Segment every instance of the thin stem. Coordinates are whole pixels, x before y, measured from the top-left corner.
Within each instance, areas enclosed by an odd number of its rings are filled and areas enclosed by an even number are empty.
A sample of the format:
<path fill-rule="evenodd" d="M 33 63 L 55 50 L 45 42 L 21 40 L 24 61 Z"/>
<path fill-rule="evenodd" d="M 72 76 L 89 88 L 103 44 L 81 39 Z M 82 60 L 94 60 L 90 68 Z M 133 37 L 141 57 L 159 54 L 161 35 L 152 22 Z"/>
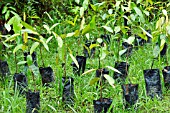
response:
<path fill-rule="evenodd" d="M 154 64 L 154 60 L 153 58 L 151 66 L 151 71 L 152 69 Z"/>
<path fill-rule="evenodd" d="M 101 103 L 103 101 L 102 96 L 102 81 L 103 69 L 99 70 L 101 71 L 100 82 L 100 97 Z"/>
<path fill-rule="evenodd" d="M 65 43 L 65 47 L 64 56 L 64 63 L 65 61 L 64 70 L 64 76 L 65 78 L 67 73 L 66 72 L 66 62 L 67 64 L 66 58 L 67 50 L 66 52 L 67 46 L 66 48 L 67 45 Z"/>
<path fill-rule="evenodd" d="M 34 91 L 36 91 L 36 83 L 34 73 L 32 71 L 31 69 L 31 72 L 34 85 Z"/>
<path fill-rule="evenodd" d="M 100 68 L 100 51 L 99 49 L 99 54 L 98 58 L 99 62 L 99 70 Z"/>
<path fill-rule="evenodd" d="M 128 54 L 129 56 L 129 51 L 130 47 L 128 47 L 126 57 L 126 74 L 128 74 L 128 56 L 129 58 Z M 131 85 L 131 81 L 129 77 L 128 78 L 128 79 Z"/>
<path fill-rule="evenodd" d="M 42 49 L 40 45 L 40 53 L 43 66 L 44 67 L 45 67 L 44 60 L 43 61 Z"/>
<path fill-rule="evenodd" d="M 18 71 L 17 59 L 16 57 L 17 57 L 15 52 L 15 61 L 16 69 L 16 74 Z"/>
<path fill-rule="evenodd" d="M 168 44 L 167 46 L 167 51 L 166 55 L 167 59 L 166 57 L 166 61 L 167 67 L 169 65 L 168 60 Z"/>
<path fill-rule="evenodd" d="M 120 38 L 118 38 L 118 50 L 117 55 L 118 59 L 117 57 L 117 63 L 119 63 L 119 55 L 120 43 Z"/>

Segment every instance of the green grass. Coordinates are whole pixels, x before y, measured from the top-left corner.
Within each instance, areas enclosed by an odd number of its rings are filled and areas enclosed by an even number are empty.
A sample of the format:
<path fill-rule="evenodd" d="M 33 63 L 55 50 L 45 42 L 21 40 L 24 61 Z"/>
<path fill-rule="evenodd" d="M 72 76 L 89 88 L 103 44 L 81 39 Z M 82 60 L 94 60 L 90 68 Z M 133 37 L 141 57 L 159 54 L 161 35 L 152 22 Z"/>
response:
<path fill-rule="evenodd" d="M 64 113 L 66 112 L 71 113 L 75 112 L 80 113 L 93 113 L 93 100 L 100 99 L 99 90 L 96 90 L 95 86 L 90 86 L 89 81 L 95 76 L 95 72 L 86 75 L 80 76 L 74 75 L 72 72 L 72 68 L 70 65 L 72 60 L 68 54 L 67 57 L 67 76 L 70 76 L 74 78 L 75 102 L 74 106 L 65 105 L 62 101 L 62 93 L 59 87 L 60 79 L 63 74 L 63 70 L 61 66 L 62 60 L 59 60 L 59 64 L 56 66 L 56 57 L 57 53 L 56 52 L 57 48 L 54 43 L 49 44 L 50 52 L 46 52 L 43 48 L 43 57 L 45 61 L 45 65 L 53 68 L 55 75 L 55 81 L 50 88 L 48 87 L 42 87 L 41 80 L 41 76 L 36 76 L 36 80 L 37 88 L 40 92 L 40 105 L 41 107 L 40 112 L 45 113 L 54 113 L 52 112 L 60 113 Z M 143 73 L 143 69 L 149 69 L 151 65 L 152 61 L 152 52 L 153 48 L 151 44 L 148 44 L 142 47 L 137 50 L 134 49 L 132 55 L 127 59 L 130 65 L 128 78 L 130 79 L 132 83 L 139 84 L 139 100 L 137 104 L 138 108 L 136 111 L 132 108 L 128 110 L 124 109 L 122 97 L 122 90 L 120 84 L 115 83 L 116 88 L 112 88 L 107 81 L 104 86 L 103 97 L 114 99 L 112 104 L 114 113 L 131 113 L 135 112 L 144 113 L 148 113 L 152 112 L 159 113 L 166 113 L 170 112 L 169 107 L 170 107 L 169 100 L 170 102 L 169 96 L 169 92 L 164 87 L 162 73 L 161 71 L 165 65 L 164 58 L 155 61 L 153 68 L 157 68 L 160 69 L 161 80 L 162 84 L 163 96 L 163 100 L 161 101 L 156 99 L 152 100 L 146 96 L 145 85 Z M 0 112 L 5 113 L 21 113 L 26 111 L 26 100 L 25 96 L 18 95 L 18 93 L 13 90 L 14 83 L 13 82 L 13 76 L 15 72 L 15 66 L 13 61 L 15 57 L 11 54 L 8 59 L 9 66 L 12 74 L 6 80 L 5 85 L 1 80 L 0 91 Z M 114 67 L 115 61 L 115 55 L 108 55 L 105 59 L 101 61 L 102 68 L 108 65 Z M 86 70 L 93 68 L 97 69 L 98 65 L 98 60 L 96 54 L 95 58 L 89 59 L 88 58 L 86 66 Z M 74 56 L 77 50 L 82 55 L 83 46 L 78 48 L 76 42 L 71 48 L 74 54 Z M 31 79 L 31 75 L 27 75 L 28 79 L 29 88 L 33 90 L 33 82 Z M 41 60 L 40 58 L 39 51 L 37 48 L 38 58 L 38 62 L 39 66 L 42 66 Z M 21 59 L 22 54 L 20 53 L 18 56 L 17 60 Z M 120 61 L 126 61 L 126 58 L 121 57 Z M 110 76 L 113 76 L 113 73 L 110 69 Z M 19 66 L 21 71 L 23 70 L 23 66 Z M 111 48 L 111 51 L 113 51 L 114 43 Z M 126 83 L 129 83 L 128 79 L 126 79 Z M 72 42 L 71 38 L 69 42 Z"/>

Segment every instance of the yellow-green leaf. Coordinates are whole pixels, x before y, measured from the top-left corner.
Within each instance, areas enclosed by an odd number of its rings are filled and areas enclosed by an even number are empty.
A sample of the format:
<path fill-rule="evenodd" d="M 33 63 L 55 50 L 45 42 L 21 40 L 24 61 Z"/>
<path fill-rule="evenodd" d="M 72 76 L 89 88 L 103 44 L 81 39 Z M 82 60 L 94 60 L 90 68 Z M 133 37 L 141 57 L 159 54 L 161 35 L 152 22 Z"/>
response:
<path fill-rule="evenodd" d="M 93 77 L 95 78 L 91 79 L 89 85 L 92 85 L 99 81 L 101 79 L 98 77 Z"/>
<path fill-rule="evenodd" d="M 87 71 L 82 74 L 83 75 L 90 73 L 96 70 L 97 69 L 91 69 Z"/>
<path fill-rule="evenodd" d="M 111 76 L 110 76 L 106 74 L 104 74 L 104 76 L 108 81 L 110 85 L 114 88 L 116 87 L 114 85 L 115 81 Z"/>
<path fill-rule="evenodd" d="M 23 44 L 20 44 L 16 46 L 13 51 L 14 55 L 19 49 L 22 49 Z"/>
<path fill-rule="evenodd" d="M 16 64 L 18 65 L 22 65 L 28 62 L 26 61 L 21 61 Z"/>
<path fill-rule="evenodd" d="M 73 61 L 79 69 L 79 65 L 75 57 L 70 53 L 71 54 L 69 54 Z"/>
<path fill-rule="evenodd" d="M 106 66 L 107 68 L 113 70 L 113 71 L 118 73 L 121 74 L 122 74 L 120 71 L 115 68 L 114 68 L 110 66 Z"/>
<path fill-rule="evenodd" d="M 14 34 L 5 40 L 5 42 L 14 40 L 17 36 L 21 36 L 20 35 L 19 33 L 15 34 Z"/>
<path fill-rule="evenodd" d="M 90 28 L 90 24 L 89 24 L 83 29 L 82 34 L 83 35 L 87 33 L 91 30 Z"/>

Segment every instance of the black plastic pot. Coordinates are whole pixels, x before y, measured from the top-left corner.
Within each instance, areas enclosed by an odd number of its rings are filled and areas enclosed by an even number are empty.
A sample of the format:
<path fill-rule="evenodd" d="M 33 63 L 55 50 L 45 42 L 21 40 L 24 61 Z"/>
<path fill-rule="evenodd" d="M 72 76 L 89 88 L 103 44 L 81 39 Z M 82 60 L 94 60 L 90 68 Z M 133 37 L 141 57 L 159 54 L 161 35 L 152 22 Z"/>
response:
<path fill-rule="evenodd" d="M 52 82 L 54 81 L 54 75 L 53 71 L 51 67 L 44 67 L 46 68 L 40 67 L 39 69 L 42 79 L 42 84 L 47 86 Z"/>
<path fill-rule="evenodd" d="M 88 53 L 88 51 L 84 46 L 84 55 L 87 59 L 89 57 L 90 58 L 94 56 L 95 52 L 95 47 L 90 50 L 90 48 L 89 48 L 91 44 L 96 44 L 96 41 L 91 42 L 87 41 L 86 41 L 85 45 L 90 51 L 90 53 Z"/>
<path fill-rule="evenodd" d="M 73 84 L 74 80 L 72 77 L 62 77 L 62 82 L 63 90 L 62 101 L 67 104 L 73 105 L 74 103 L 74 95 L 75 97 L 74 92 L 74 82 Z"/>
<path fill-rule="evenodd" d="M 124 19 L 124 26 L 128 26 L 127 25 L 128 20 L 125 18 Z M 124 15 L 128 17 L 129 15 L 130 17 L 130 13 L 128 12 L 127 11 Z"/>
<path fill-rule="evenodd" d="M 27 77 L 22 73 L 15 73 L 13 78 L 14 80 L 14 92 L 16 89 L 17 91 L 18 89 L 20 94 L 24 94 L 28 85 L 27 81 Z M 17 89 L 16 88 L 17 85 Z"/>
<path fill-rule="evenodd" d="M 164 84 L 167 89 L 170 89 L 170 66 L 168 66 L 164 67 L 164 69 L 162 71 L 164 80 Z"/>
<path fill-rule="evenodd" d="M 137 102 L 138 98 L 138 84 L 125 84 L 123 85 L 122 86 L 123 92 L 123 96 L 124 104 L 125 108 L 128 108 L 132 106 Z"/>
<path fill-rule="evenodd" d="M 101 102 L 101 99 L 95 100 L 93 100 L 94 109 L 94 113 L 107 113 L 107 112 L 109 109 L 112 103 L 112 100 L 108 98 L 103 98 Z M 112 107 L 110 111 L 111 111 L 112 113 L 113 109 Z"/>
<path fill-rule="evenodd" d="M 73 68 L 73 73 L 76 74 L 80 75 L 82 69 L 82 73 L 84 73 L 86 64 L 86 57 L 82 56 L 76 56 L 76 59 L 79 65 L 79 69 L 73 61 L 72 64 L 71 64 Z"/>
<path fill-rule="evenodd" d="M 117 63 L 116 61 L 115 66 L 115 68 L 121 72 L 121 74 L 116 72 L 114 72 L 114 74 L 113 78 L 116 79 L 117 79 L 118 82 L 125 81 L 126 78 L 128 74 L 128 70 L 130 65 L 126 62 L 121 62 Z"/>
<path fill-rule="evenodd" d="M 123 42 L 122 45 L 123 49 L 127 49 L 125 53 L 124 54 L 124 55 L 129 56 L 131 55 L 133 47 L 133 45 L 126 42 Z"/>
<path fill-rule="evenodd" d="M 136 35 L 135 36 L 135 44 L 136 48 L 138 46 L 143 46 L 146 42 L 146 40 L 142 39 L 140 36 Z"/>
<path fill-rule="evenodd" d="M 33 52 L 31 56 L 32 56 L 32 60 L 34 65 L 38 67 L 37 58 L 36 52 Z M 24 60 L 27 61 L 27 56 L 30 55 L 30 52 L 24 52 Z M 25 62 L 25 66 L 28 66 L 27 62 L 26 64 Z"/>
<path fill-rule="evenodd" d="M 158 97 L 162 98 L 162 90 L 161 85 L 160 74 L 159 69 L 149 69 L 142 71 L 144 72 L 144 76 L 146 87 L 146 91 L 147 95 L 151 97 L 151 98 Z"/>
<path fill-rule="evenodd" d="M 38 111 L 40 108 L 40 93 L 38 92 L 33 92 L 29 91 L 27 92 L 26 93 L 26 113 L 38 113 Z"/>
<path fill-rule="evenodd" d="M 5 76 L 10 75 L 10 72 L 7 61 L 1 61 L 0 59 L 0 74 L 2 78 L 7 77 Z"/>
<path fill-rule="evenodd" d="M 102 74 L 102 78 L 104 81 L 105 79 L 103 76 L 105 74 L 109 74 L 109 71 L 107 69 L 103 68 L 101 69 L 97 69 L 96 72 L 96 77 L 99 77 L 100 78 Z"/>

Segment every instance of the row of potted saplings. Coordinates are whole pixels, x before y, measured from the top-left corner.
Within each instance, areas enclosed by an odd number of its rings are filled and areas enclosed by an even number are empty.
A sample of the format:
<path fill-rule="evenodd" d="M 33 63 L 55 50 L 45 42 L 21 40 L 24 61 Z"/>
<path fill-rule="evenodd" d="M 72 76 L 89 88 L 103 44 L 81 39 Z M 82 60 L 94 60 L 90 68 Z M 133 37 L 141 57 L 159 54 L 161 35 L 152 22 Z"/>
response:
<path fill-rule="evenodd" d="M 38 112 L 40 108 L 40 95 L 38 91 L 31 92 L 30 90 L 26 91 L 28 85 L 27 81 L 27 77 L 22 73 L 15 73 L 13 79 L 14 77 L 14 84 L 15 82 L 14 89 L 18 89 L 20 94 L 25 94 L 26 92 L 26 100 L 27 104 L 26 111 L 27 113 L 31 113 L 34 109 L 34 113 Z M 151 97 L 152 98 L 157 97 L 162 98 L 162 93 L 160 75 L 159 69 L 152 69 L 152 68 L 143 71 L 145 80 L 146 88 L 147 95 Z M 130 83 L 131 84 L 124 84 L 122 85 L 123 93 L 123 97 L 125 108 L 128 108 L 136 103 L 138 99 L 138 84 L 134 84 Z M 73 104 L 74 102 L 74 83 L 73 85 L 74 79 L 71 77 L 62 77 L 63 95 L 62 99 L 64 103 Z M 117 80 L 118 82 L 123 83 L 125 80 L 128 74 L 128 70 L 130 65 L 126 62 L 117 62 L 119 63 L 115 63 L 115 68 L 121 72 L 121 74 L 116 72 L 114 72 L 114 74 L 113 78 Z M 107 112 L 110 107 L 112 103 L 112 100 L 107 98 L 102 98 L 93 101 L 94 107 L 94 111 L 95 113 L 99 113 L 103 111 Z M 39 71 L 42 77 L 42 84 L 47 86 L 52 82 L 54 81 L 54 76 L 53 71 L 51 67 L 43 67 L 45 68 L 39 67 Z M 72 64 L 74 73 L 80 75 L 81 70 L 83 74 L 85 69 L 86 61 L 87 57 L 89 57 L 93 54 L 94 50 L 91 50 L 91 54 L 89 55 L 85 50 L 86 57 L 82 56 L 76 56 L 79 65 L 79 69 L 74 62 Z M 163 74 L 165 87 L 170 88 L 170 66 L 166 66 L 162 71 Z M 6 61 L 0 61 L 0 67 L 1 77 L 4 79 L 6 75 L 9 75 L 10 73 L 8 65 Z M 104 69 L 100 69 L 96 70 L 96 77 L 101 77 L 102 79 L 104 78 L 100 76 L 105 74 L 109 74 L 109 72 L 107 69 L 103 68 Z M 36 52 L 32 52 L 32 57 L 34 65 L 38 67 L 38 65 L 36 59 Z M 26 60 L 28 54 L 30 53 L 24 53 L 24 59 Z M 24 65 L 27 67 L 27 64 Z"/>

